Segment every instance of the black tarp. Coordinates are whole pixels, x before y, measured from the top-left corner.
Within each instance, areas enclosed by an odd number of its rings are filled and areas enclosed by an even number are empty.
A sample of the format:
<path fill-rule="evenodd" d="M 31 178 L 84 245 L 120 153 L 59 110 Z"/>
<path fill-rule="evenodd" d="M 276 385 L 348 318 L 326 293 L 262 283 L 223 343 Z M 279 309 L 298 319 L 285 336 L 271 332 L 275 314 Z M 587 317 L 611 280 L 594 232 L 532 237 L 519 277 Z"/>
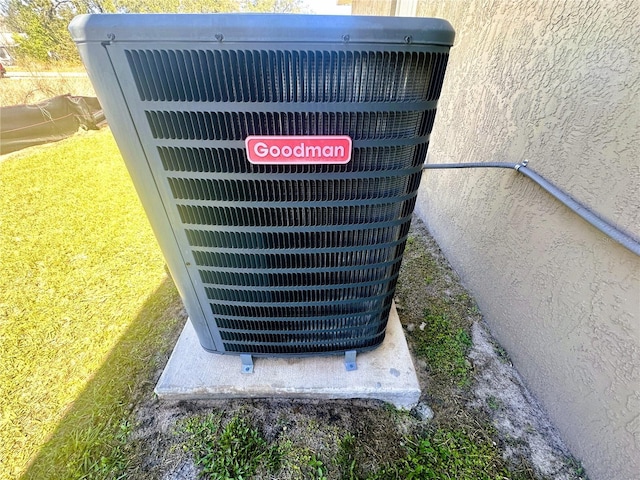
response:
<path fill-rule="evenodd" d="M 77 132 L 80 127 L 88 129 L 96 129 L 106 124 L 102 109 L 96 97 L 88 97 L 63 95 L 32 105 L 19 105 L 0 108 L 0 155 L 35 145 L 62 140 Z"/>

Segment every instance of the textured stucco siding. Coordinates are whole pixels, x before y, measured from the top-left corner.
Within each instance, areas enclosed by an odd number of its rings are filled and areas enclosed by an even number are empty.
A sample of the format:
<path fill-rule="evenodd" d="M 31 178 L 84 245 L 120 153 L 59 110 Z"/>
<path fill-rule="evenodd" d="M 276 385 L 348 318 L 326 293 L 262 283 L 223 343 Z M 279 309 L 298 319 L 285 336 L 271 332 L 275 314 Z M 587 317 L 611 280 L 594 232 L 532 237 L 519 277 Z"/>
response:
<path fill-rule="evenodd" d="M 541 400 L 574 454 L 582 460 L 592 479 L 638 479 L 640 470 L 640 259 L 595 230 L 522 176 L 507 170 L 430 171 L 424 174 L 418 211 L 478 301 L 497 338 L 508 351 L 533 392 Z M 437 0 L 419 2 L 417 15 L 447 18 L 458 32 L 439 107 L 429 155 L 430 163 L 478 161 L 530 161 L 530 167 L 635 237 L 640 239 L 640 4 L 635 1 L 483 1 Z M 390 0 L 371 1 L 354 2 L 353 14 L 383 14 L 396 8 Z"/>
<path fill-rule="evenodd" d="M 509 352 L 528 385 L 547 410 L 574 454 L 581 459 L 592 479 L 640 479 L 640 259 L 584 222 L 524 177 L 509 170 L 440 170 L 424 172 L 418 211 L 452 263 L 478 301 L 496 337 Z M 451 55 L 428 158 L 429 163 L 484 161 L 519 162 L 528 158 L 530 167 L 632 235 L 640 239 L 640 34 L 640 4 L 636 1 L 439 1 L 420 1 L 417 15 L 447 18 L 458 34 Z"/>

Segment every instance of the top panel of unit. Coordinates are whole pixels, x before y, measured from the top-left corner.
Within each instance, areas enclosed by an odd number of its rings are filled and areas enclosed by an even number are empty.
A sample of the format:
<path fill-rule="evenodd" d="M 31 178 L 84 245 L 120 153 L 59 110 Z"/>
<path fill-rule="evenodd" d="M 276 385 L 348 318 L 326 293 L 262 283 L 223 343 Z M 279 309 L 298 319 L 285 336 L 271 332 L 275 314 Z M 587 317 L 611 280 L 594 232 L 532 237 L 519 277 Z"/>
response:
<path fill-rule="evenodd" d="M 75 43 L 112 41 L 139 42 L 245 42 L 258 43 L 262 42 L 307 43 L 366 43 L 434 45 L 452 46 L 454 38 L 454 31 L 451 25 L 444 19 L 364 16 L 332 16 L 277 14 L 97 14 L 77 16 L 68 26 Z"/>

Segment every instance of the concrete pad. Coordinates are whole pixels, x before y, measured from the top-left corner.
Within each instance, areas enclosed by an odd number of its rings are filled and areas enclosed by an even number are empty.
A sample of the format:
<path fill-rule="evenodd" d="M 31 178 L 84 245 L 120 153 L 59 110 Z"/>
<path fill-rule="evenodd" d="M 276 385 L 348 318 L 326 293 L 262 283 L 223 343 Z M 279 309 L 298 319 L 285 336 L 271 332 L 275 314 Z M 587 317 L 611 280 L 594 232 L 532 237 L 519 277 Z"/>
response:
<path fill-rule="evenodd" d="M 184 400 L 246 398 L 273 398 L 348 399 L 358 398 L 383 400 L 401 408 L 410 409 L 418 403 L 421 392 L 413 363 L 394 303 L 391 310 L 384 342 L 374 351 L 357 354 L 357 371 L 345 371 L 344 355 L 315 357 L 277 358 L 254 357 L 254 374 L 241 374 L 241 361 L 239 355 L 220 355 L 206 352 L 200 345 L 191 322 L 187 322 L 155 389 L 159 398 L 165 400 Z"/>

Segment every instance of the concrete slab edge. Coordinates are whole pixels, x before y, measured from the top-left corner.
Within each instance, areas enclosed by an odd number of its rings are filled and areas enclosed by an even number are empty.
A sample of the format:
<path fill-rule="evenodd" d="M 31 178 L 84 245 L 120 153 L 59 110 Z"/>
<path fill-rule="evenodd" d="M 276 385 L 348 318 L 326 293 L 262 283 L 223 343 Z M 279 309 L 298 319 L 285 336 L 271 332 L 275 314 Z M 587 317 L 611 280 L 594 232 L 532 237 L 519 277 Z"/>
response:
<path fill-rule="evenodd" d="M 284 358 L 256 357 L 254 374 L 242 374 L 240 357 L 236 355 L 219 355 L 207 352 L 200 346 L 191 322 L 187 321 L 170 358 L 155 388 L 155 392 L 162 401 L 235 399 L 242 398 L 338 399 L 375 399 L 390 403 L 400 409 L 410 409 L 418 403 L 421 392 L 415 369 L 394 304 L 389 317 L 386 337 L 382 345 L 373 351 L 357 354 L 358 371 L 346 372 L 343 356 L 327 356 Z"/>

